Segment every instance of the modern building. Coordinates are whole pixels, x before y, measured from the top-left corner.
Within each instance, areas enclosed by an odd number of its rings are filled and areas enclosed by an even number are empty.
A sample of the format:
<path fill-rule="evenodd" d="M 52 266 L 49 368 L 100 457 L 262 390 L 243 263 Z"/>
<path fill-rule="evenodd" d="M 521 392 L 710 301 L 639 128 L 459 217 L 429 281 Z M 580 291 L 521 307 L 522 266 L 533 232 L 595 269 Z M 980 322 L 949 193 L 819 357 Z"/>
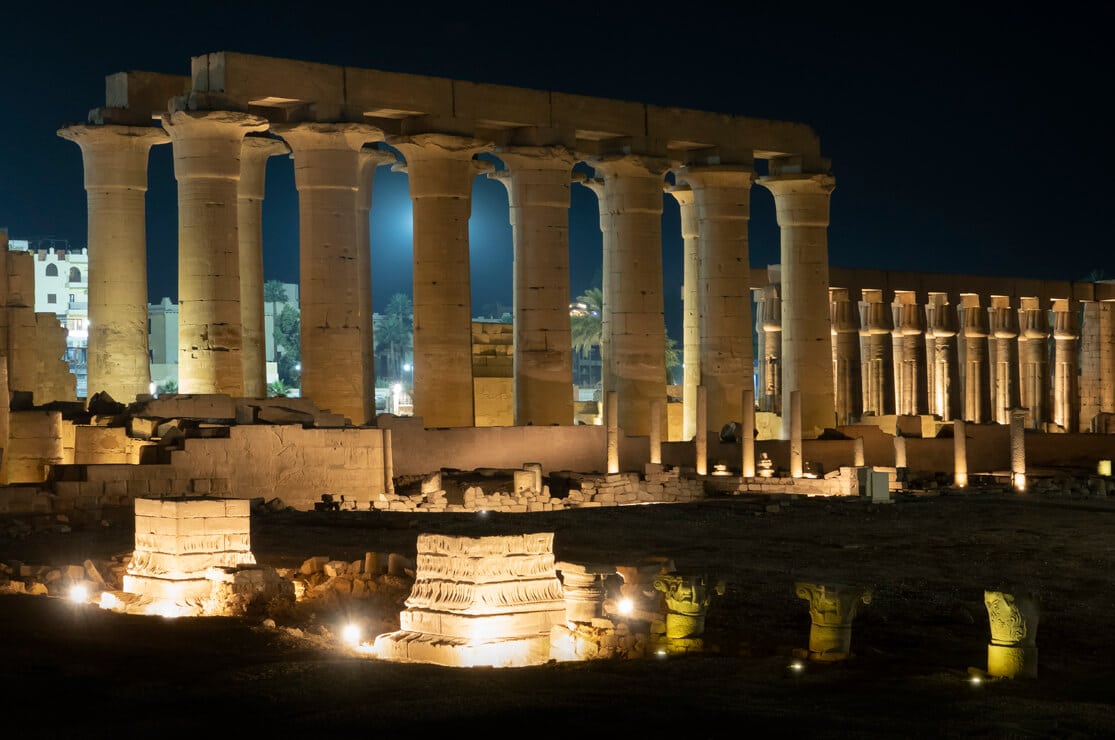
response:
<path fill-rule="evenodd" d="M 66 239 L 43 238 L 39 239 L 8 239 L 8 250 L 30 252 L 34 256 L 35 302 L 35 313 L 54 313 L 62 326 L 67 329 L 65 360 L 76 380 L 76 392 L 79 399 L 86 396 L 86 380 L 88 329 L 88 253 L 84 247 L 71 247 Z"/>

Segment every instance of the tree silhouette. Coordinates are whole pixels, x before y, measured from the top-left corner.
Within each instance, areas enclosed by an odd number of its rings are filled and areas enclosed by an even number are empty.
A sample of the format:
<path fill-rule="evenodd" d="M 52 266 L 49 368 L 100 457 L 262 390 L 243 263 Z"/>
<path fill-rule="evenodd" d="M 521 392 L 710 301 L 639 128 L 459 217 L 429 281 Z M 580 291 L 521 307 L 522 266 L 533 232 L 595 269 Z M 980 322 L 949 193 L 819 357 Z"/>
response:
<path fill-rule="evenodd" d="M 590 356 L 592 348 L 600 345 L 602 332 L 602 311 L 603 301 L 602 288 L 594 287 L 588 289 L 576 299 L 577 304 L 582 304 L 575 307 L 571 316 L 571 329 L 573 348 L 585 358 Z"/>
<path fill-rule="evenodd" d="M 403 378 L 402 366 L 408 354 L 412 352 L 413 338 L 413 308 L 410 296 L 404 293 L 395 293 L 389 300 L 379 324 L 376 328 L 376 352 L 386 356 L 387 375 L 392 378 Z"/>

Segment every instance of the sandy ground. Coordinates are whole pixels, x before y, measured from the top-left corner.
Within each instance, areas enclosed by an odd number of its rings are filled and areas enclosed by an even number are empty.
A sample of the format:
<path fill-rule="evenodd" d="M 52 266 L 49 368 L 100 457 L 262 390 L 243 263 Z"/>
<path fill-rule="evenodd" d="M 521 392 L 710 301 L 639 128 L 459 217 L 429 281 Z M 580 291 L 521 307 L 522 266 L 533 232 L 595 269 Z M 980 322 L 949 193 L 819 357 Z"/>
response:
<path fill-rule="evenodd" d="M 980 492 L 900 495 L 893 505 L 819 498 L 785 500 L 729 497 L 689 504 L 604 508 L 533 514 L 416 514 L 373 512 L 284 512 L 252 517 L 252 548 L 259 563 L 287 568 L 315 554 L 355 561 L 367 551 L 415 553 L 416 536 L 424 531 L 468 535 L 553 531 L 556 559 L 620 564 L 671 557 L 678 570 L 723 579 L 727 590 L 710 604 L 702 655 L 550 664 L 524 668 L 460 668 L 389 662 L 355 656 L 308 630 L 303 640 L 261 625 L 258 617 L 168 619 L 117 614 L 44 596 L 0 596 L 2 706 L 23 728 L 12 737 L 118 737 L 157 732 L 160 736 L 225 737 L 247 733 L 359 731 L 373 737 L 405 737 L 441 729 L 493 737 L 838 737 L 1095 738 L 1115 736 L 1115 583 L 1115 500 L 1042 497 L 992 490 Z M 989 625 L 982 592 L 1000 588 L 1032 591 L 1041 601 L 1038 677 L 972 684 L 971 675 L 987 668 Z M 807 603 L 794 592 L 798 580 L 859 585 L 874 595 L 854 619 L 851 658 L 835 664 L 809 663 L 801 674 L 788 669 L 795 654 L 807 647 L 810 622 Z M 61 564 L 131 551 L 128 512 L 119 512 L 111 526 L 88 524 L 66 534 L 0 535 L 0 559 Z M 331 624 L 341 611 L 367 609 L 369 605 L 335 603 L 309 619 Z"/>

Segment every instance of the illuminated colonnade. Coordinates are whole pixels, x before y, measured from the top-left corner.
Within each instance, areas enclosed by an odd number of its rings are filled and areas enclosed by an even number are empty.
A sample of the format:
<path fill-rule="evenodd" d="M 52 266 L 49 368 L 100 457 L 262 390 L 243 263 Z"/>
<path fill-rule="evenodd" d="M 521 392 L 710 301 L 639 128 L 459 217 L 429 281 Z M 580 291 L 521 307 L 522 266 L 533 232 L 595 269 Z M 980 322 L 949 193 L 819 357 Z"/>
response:
<path fill-rule="evenodd" d="M 835 423 L 855 423 L 874 416 L 933 415 L 944 421 L 1009 424 L 1020 409 L 1027 429 L 1074 432 L 1109 431 L 1106 416 L 1115 412 L 1115 285 L 865 270 L 835 270 L 829 292 Z M 761 315 L 755 322 L 759 345 L 767 357 L 759 365 L 759 388 L 763 388 L 764 368 L 782 362 L 776 354 L 783 345 L 769 340 L 782 330 L 777 318 L 779 267 L 769 268 L 766 285 L 761 270 L 752 274 L 753 299 Z M 761 411 L 774 411 L 781 398 L 771 398 L 759 404 Z"/>
<path fill-rule="evenodd" d="M 815 133 L 806 125 L 542 91 L 223 52 L 193 57 L 191 77 L 125 71 L 106 78 L 106 106 L 90 114 L 90 127 L 126 122 L 171 138 L 179 193 L 180 392 L 258 395 L 257 311 L 262 316 L 257 239 L 237 232 L 257 229 L 252 216 L 238 222 L 238 208 L 258 209 L 261 161 L 289 147 L 299 196 L 303 394 L 357 424 L 370 423 L 374 410 L 369 277 L 377 245 L 367 243 L 366 221 L 371 205 L 369 172 L 400 152 L 414 207 L 415 410 L 429 426 L 471 426 L 473 414 L 468 226 L 473 178 L 490 165 L 476 158 L 485 151 L 503 160 L 515 241 L 515 359 L 516 423 L 572 423 L 572 361 L 568 309 L 568 191 L 572 165 L 585 161 L 597 174 L 587 185 L 598 192 L 604 241 L 604 389 L 617 392 L 619 423 L 628 435 L 649 434 L 651 407 L 665 409 L 665 343 L 660 222 L 667 172 L 693 193 L 693 251 L 687 258 L 696 322 L 698 382 L 709 390 L 714 424 L 741 418 L 741 391 L 749 386 L 752 363 L 747 234 L 750 187 L 755 181 L 775 195 L 785 269 L 780 317 L 784 326 L 778 386 L 801 391 L 806 437 L 832 424 L 831 360 L 818 338 L 829 333 L 826 297 L 828 202 L 833 183 Z M 135 164 L 128 198 L 142 197 L 147 178 Z M 87 183 L 95 181 L 116 164 L 87 161 Z M 90 199 L 90 222 L 115 215 Z M 104 274 L 119 268 L 115 244 L 99 249 L 111 261 Z M 135 383 L 119 392 L 125 401 L 147 389 Z M 769 175 L 754 178 L 753 162 L 767 159 Z M 147 354 L 132 341 L 112 354 Z M 90 356 L 110 346 L 106 339 L 91 340 Z M 283 142 L 257 151 L 256 138 Z"/>

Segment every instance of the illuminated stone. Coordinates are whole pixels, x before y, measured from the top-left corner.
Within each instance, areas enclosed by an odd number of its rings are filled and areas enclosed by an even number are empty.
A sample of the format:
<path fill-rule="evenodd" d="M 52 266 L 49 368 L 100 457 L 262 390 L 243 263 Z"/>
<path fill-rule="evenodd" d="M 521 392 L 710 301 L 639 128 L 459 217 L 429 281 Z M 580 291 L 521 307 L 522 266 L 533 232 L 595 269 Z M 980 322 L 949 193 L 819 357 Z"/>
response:
<path fill-rule="evenodd" d="M 373 653 L 382 659 L 460 666 L 484 665 L 502 667 L 540 664 L 549 659 L 551 629 L 565 619 L 566 603 L 556 572 L 552 548 L 553 533 L 530 534 L 473 538 L 431 534 L 418 535 L 415 581 L 400 618 L 400 630 L 378 636 L 373 644 Z"/>
<path fill-rule="evenodd" d="M 674 573 L 656 575 L 652 581 L 655 589 L 664 594 L 666 609 L 666 637 L 670 639 L 682 639 L 699 637 L 704 631 L 707 610 L 714 596 L 724 595 L 725 587 L 723 581 L 710 579 L 703 575 L 686 575 Z"/>
<path fill-rule="evenodd" d="M 1038 657 L 1036 640 L 1039 618 L 1039 604 L 1035 595 L 1028 593 L 1012 593 L 988 590 L 984 592 L 984 602 L 988 613 L 991 639 L 988 645 L 988 671 L 990 675 L 1007 678 L 1036 678 Z"/>
<path fill-rule="evenodd" d="M 811 660 L 825 662 L 841 661 L 851 656 L 851 627 L 859 604 L 871 604 L 872 592 L 868 589 L 840 584 L 796 582 L 795 589 L 797 596 L 808 601 L 811 619 L 811 626 L 809 638 L 809 656 Z"/>

